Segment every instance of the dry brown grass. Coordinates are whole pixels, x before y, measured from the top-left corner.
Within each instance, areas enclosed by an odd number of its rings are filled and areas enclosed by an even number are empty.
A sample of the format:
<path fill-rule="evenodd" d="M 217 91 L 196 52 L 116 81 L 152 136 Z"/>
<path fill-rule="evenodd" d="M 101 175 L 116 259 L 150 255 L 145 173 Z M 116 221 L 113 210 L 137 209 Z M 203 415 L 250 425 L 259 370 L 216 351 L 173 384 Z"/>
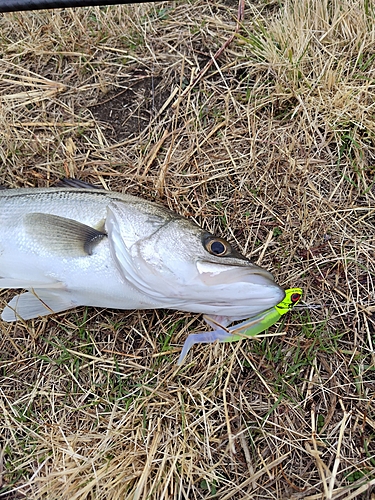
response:
<path fill-rule="evenodd" d="M 0 499 L 234 499 L 373 499 L 375 494 L 375 366 L 374 339 L 375 87 L 375 14 L 371 0 L 296 0 L 247 2 L 241 29 L 231 44 L 196 85 L 184 91 L 213 54 L 233 34 L 236 25 L 237 3 L 196 1 L 8 14 L 0 19 L 1 51 L 0 182 L 9 187 L 53 185 L 62 176 L 71 176 L 109 188 L 159 200 L 172 209 L 235 241 L 242 252 L 272 271 L 282 286 L 302 286 L 308 307 L 293 312 L 278 329 L 286 335 L 224 345 L 196 346 L 181 369 L 174 365 L 187 333 L 201 329 L 201 317 L 168 311 L 144 312 L 83 309 L 21 324 L 0 324 Z M 11 294 L 2 291 L 1 307 Z"/>

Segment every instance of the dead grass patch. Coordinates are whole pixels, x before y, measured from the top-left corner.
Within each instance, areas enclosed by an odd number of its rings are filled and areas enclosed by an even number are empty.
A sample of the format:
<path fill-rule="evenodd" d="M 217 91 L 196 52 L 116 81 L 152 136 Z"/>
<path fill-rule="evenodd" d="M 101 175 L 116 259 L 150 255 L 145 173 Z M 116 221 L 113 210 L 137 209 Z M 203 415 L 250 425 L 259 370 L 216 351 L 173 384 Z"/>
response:
<path fill-rule="evenodd" d="M 184 93 L 213 54 L 236 30 L 237 3 L 195 1 L 7 14 L 0 19 L 1 49 L 0 126 L 1 183 L 9 187 L 53 185 L 62 176 L 74 177 L 115 190 L 159 200 L 168 207 L 235 241 L 241 251 L 273 272 L 282 287 L 302 286 L 308 307 L 295 310 L 277 329 L 285 335 L 227 345 L 196 346 L 181 369 L 176 367 L 179 349 L 188 333 L 202 328 L 200 317 L 167 311 L 138 312 L 83 309 L 17 325 L 1 324 L 0 349 L 0 498 L 59 499 L 299 499 L 373 499 L 375 482 L 374 231 L 374 187 L 375 15 L 372 2 L 355 0 L 287 0 L 282 3 L 258 1 L 247 2 L 241 28 L 233 42 L 195 85 Z M 10 294 L 1 292 L 3 306 Z"/>

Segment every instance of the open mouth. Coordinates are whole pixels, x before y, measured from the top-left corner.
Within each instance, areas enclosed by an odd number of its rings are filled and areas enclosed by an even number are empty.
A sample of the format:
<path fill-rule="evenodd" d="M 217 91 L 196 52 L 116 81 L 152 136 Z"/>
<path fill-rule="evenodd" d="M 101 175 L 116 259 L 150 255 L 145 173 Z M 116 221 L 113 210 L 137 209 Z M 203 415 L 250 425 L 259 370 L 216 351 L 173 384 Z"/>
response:
<path fill-rule="evenodd" d="M 249 283 L 262 286 L 276 286 L 272 274 L 265 270 L 257 267 L 252 268 L 227 266 L 199 261 L 196 264 L 197 269 L 202 281 L 209 286 L 234 283 Z"/>

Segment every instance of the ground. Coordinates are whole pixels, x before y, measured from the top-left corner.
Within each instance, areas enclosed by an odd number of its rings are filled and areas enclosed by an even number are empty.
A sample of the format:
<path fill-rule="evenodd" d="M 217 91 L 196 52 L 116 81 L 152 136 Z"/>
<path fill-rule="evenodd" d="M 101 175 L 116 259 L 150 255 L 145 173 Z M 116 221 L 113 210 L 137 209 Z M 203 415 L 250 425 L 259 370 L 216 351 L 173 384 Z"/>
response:
<path fill-rule="evenodd" d="M 175 365 L 187 334 L 204 328 L 201 316 L 170 311 L 121 311 L 84 308 L 31 321 L 0 325 L 0 498 L 11 499 L 295 499 L 375 499 L 375 353 L 374 224 L 375 202 L 375 63 L 375 14 L 372 2 L 356 0 L 322 0 L 247 1 L 239 25 L 237 1 L 185 1 L 7 14 L 0 19 L 1 72 L 0 183 L 8 188 L 55 185 L 62 177 L 73 177 L 107 189 L 123 191 L 157 201 L 231 241 L 244 255 L 271 271 L 282 287 L 301 286 L 305 301 L 262 337 L 229 344 L 194 346 L 182 368 Z M 15 292 L 1 291 L 1 309 Z"/>

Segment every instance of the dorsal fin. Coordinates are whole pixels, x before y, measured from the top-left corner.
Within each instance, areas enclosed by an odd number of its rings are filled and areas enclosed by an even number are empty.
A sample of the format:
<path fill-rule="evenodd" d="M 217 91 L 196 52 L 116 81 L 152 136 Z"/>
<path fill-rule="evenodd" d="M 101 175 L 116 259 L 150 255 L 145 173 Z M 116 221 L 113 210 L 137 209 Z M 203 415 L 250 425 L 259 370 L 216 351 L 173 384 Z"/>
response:
<path fill-rule="evenodd" d="M 60 180 L 56 183 L 57 188 L 58 187 L 66 187 L 78 189 L 104 189 L 101 187 L 99 187 L 91 184 L 84 181 L 72 178 L 64 178 Z"/>

